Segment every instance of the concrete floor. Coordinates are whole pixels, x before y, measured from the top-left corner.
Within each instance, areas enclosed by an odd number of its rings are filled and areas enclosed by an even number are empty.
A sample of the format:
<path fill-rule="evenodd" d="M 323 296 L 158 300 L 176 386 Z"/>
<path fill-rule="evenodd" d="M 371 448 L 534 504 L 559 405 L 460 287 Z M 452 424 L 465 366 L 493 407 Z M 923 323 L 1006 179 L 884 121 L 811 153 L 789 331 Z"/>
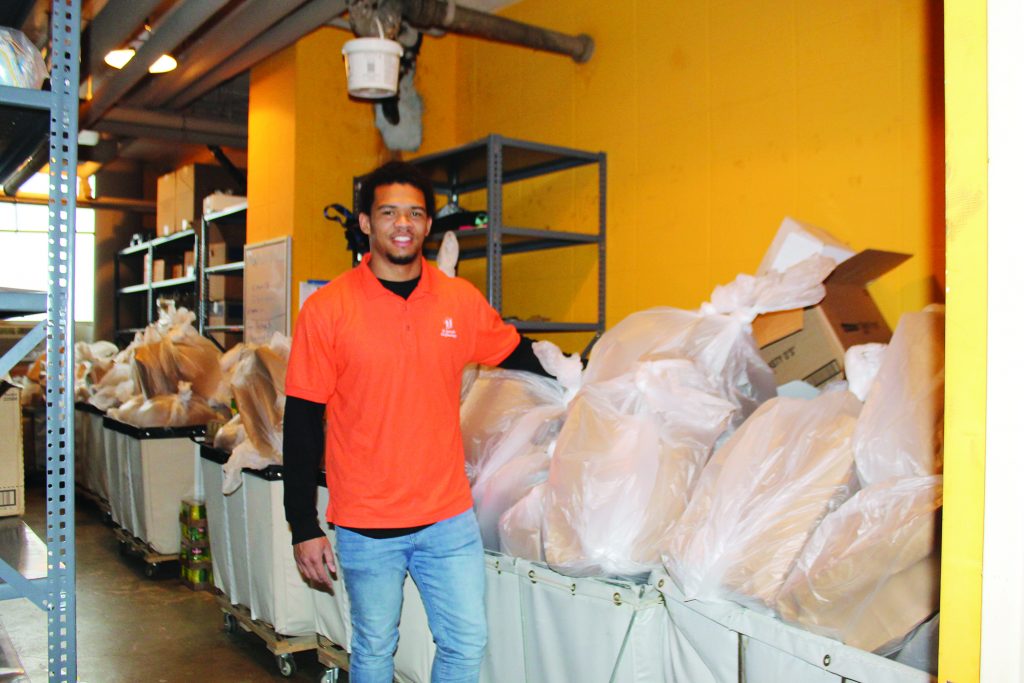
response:
<path fill-rule="evenodd" d="M 168 683 L 241 683 L 297 681 L 319 681 L 323 670 L 313 651 L 295 654 L 296 671 L 289 680 L 280 676 L 274 658 L 260 638 L 250 633 L 225 633 L 222 614 L 211 592 L 194 592 L 178 582 L 175 566 L 166 568 L 154 579 L 145 578 L 142 559 L 122 556 L 112 529 L 105 522 L 104 515 L 90 502 L 79 500 L 76 508 L 78 679 L 88 683 L 135 683 L 141 681 Z M 0 601 L 0 623 L 5 628 L 32 683 L 47 682 L 47 615 L 26 599 Z M 45 500 L 41 486 L 27 489 L 25 522 L 45 541 Z"/>

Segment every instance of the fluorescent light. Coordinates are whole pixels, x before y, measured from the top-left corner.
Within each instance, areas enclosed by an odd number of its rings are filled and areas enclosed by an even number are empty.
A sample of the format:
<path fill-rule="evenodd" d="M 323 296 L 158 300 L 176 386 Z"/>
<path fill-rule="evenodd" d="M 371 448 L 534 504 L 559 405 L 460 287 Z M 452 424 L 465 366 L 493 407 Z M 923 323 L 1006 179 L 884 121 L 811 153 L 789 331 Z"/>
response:
<path fill-rule="evenodd" d="M 172 71 L 177 67 L 177 61 L 171 55 L 163 54 L 149 67 L 149 72 L 154 74 L 165 73 Z"/>
<path fill-rule="evenodd" d="M 110 51 L 104 58 L 105 63 L 114 68 L 121 69 L 135 56 L 135 50 L 131 48 L 124 48 Z M 173 70 L 177 67 L 177 62 L 175 58 L 169 55 L 165 54 L 159 57 L 149 68 L 149 72 L 155 74 L 162 73 L 166 73 Z"/>
<path fill-rule="evenodd" d="M 107 53 L 104 59 L 105 63 L 114 68 L 121 69 L 134 57 L 135 50 L 131 48 L 114 49 Z"/>

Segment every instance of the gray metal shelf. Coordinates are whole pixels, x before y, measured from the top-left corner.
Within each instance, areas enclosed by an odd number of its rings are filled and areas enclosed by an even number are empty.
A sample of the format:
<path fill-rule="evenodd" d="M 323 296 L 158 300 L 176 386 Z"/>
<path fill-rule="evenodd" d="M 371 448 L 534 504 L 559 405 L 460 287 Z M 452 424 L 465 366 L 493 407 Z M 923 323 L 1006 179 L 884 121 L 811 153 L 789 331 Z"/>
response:
<path fill-rule="evenodd" d="M 229 234 L 237 246 L 244 246 L 246 239 L 247 201 L 224 210 L 204 215 L 201 222 L 197 252 L 197 302 L 196 311 L 198 332 L 212 340 L 220 347 L 221 343 L 212 334 L 217 332 L 241 335 L 245 325 L 237 324 L 209 325 L 209 277 L 225 277 L 244 278 L 245 265 L 244 260 L 214 265 L 208 265 L 211 226 L 218 226 L 225 240 Z"/>
<path fill-rule="evenodd" d="M 465 193 L 487 189 L 488 227 L 454 231 L 459 242 L 461 259 L 487 259 L 486 295 L 490 304 L 501 314 L 502 308 L 502 255 L 590 245 L 598 249 L 597 321 L 587 323 L 550 321 L 538 322 L 511 320 L 519 330 L 538 332 L 595 332 L 592 344 L 605 328 L 606 220 L 607 159 L 604 152 L 592 152 L 516 139 L 493 134 L 462 146 L 410 160 L 430 177 L 438 194 L 454 199 Z M 596 232 L 569 232 L 505 225 L 503 217 L 503 188 L 506 184 L 589 165 L 598 166 L 598 224 Z M 435 256 L 443 234 L 432 234 L 425 242 L 424 251 L 429 258 Z M 353 180 L 353 205 L 358 213 L 358 189 L 363 177 Z"/>
<path fill-rule="evenodd" d="M 47 447 L 45 579 L 40 576 L 38 568 L 0 556 L 0 598 L 26 597 L 47 613 L 49 681 L 72 682 L 77 681 L 77 631 L 74 459 L 74 413 L 73 392 L 75 218 L 77 201 L 74 178 L 78 162 L 79 64 L 80 58 L 81 0 L 53 0 L 51 16 L 51 74 L 51 93 L 0 87 L 0 103 L 5 109 L 18 108 L 48 112 L 49 126 L 50 222 L 48 232 L 48 270 L 50 274 L 45 301 L 46 320 L 30 333 L 46 340 L 48 383 L 45 390 Z M 14 531 L 21 534 L 20 550 L 28 549 L 37 566 L 41 549 L 23 526 Z M 4 366 L 21 350 L 21 342 L 2 357 Z M 7 300 L 11 303 L 23 294 L 13 294 Z M 37 292 L 32 307 L 39 308 Z"/>
<path fill-rule="evenodd" d="M 173 290 L 180 292 L 183 287 L 191 286 L 187 303 L 194 308 L 194 301 L 197 291 L 197 277 L 193 275 L 153 280 L 153 264 L 155 259 L 165 256 L 183 260 L 185 253 L 191 251 L 198 256 L 197 251 L 198 236 L 195 230 L 188 229 L 143 242 L 130 245 L 118 251 L 115 258 L 114 289 L 115 293 L 114 310 L 114 325 L 119 339 L 125 340 L 127 335 L 121 333 L 126 329 L 136 329 L 154 321 L 158 314 L 156 303 L 160 291 Z M 131 279 L 141 281 L 122 285 L 124 271 L 132 271 L 136 277 Z M 125 304 L 135 307 L 135 315 L 122 316 L 122 308 Z M 138 295 L 145 295 L 144 310 Z M 129 327 L 122 327 L 127 322 Z"/>

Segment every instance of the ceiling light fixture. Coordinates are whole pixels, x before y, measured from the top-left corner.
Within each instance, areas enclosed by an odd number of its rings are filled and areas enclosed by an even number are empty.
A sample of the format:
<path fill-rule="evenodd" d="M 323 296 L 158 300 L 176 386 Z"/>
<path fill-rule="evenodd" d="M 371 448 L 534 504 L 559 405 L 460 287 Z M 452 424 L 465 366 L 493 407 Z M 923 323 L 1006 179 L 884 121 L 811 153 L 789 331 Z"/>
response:
<path fill-rule="evenodd" d="M 103 59 L 106 64 L 117 69 L 122 69 L 134 57 L 136 52 L 149 37 L 151 33 L 150 25 L 146 25 L 141 33 L 129 43 L 128 47 L 115 49 L 107 53 Z M 177 61 L 172 55 L 164 54 L 150 65 L 149 72 L 153 74 L 167 73 L 177 68 Z"/>

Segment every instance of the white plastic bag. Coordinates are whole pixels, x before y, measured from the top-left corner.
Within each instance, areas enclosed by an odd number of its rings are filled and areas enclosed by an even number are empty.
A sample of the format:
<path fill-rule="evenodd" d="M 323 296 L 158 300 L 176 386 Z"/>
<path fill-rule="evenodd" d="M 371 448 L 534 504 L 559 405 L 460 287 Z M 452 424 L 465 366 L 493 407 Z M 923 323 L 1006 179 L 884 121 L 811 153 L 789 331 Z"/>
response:
<path fill-rule="evenodd" d="M 288 359 L 280 356 L 267 345 L 243 349 L 232 373 L 231 388 L 248 439 L 261 457 L 278 464 L 282 463 L 284 399 L 284 376 Z"/>
<path fill-rule="evenodd" d="M 863 486 L 879 482 L 891 477 L 918 477 L 942 473 L 944 401 L 944 315 L 940 310 L 905 314 L 901 317 L 867 397 L 854 434 L 854 449 L 858 475 Z"/>
<path fill-rule="evenodd" d="M 39 50 L 21 31 L 8 27 L 0 26 L 0 85 L 39 89 L 49 76 L 45 63 Z"/>
<path fill-rule="evenodd" d="M 135 396 L 117 408 L 109 409 L 108 414 L 116 420 L 139 427 L 175 427 L 205 425 L 210 422 L 222 418 L 219 414 L 209 407 L 202 397 L 194 396 L 188 383 L 182 382 L 178 388 L 178 393 L 149 397 Z"/>
<path fill-rule="evenodd" d="M 544 505 L 547 495 L 547 485 L 543 483 L 534 488 L 501 516 L 499 523 L 499 545 L 501 553 L 538 562 L 545 562 L 542 535 Z"/>
<path fill-rule="evenodd" d="M 890 478 L 863 489 L 825 518 L 805 546 L 794 569 L 785 582 L 778 601 L 778 612 L 785 620 L 859 648 L 887 655 L 901 645 L 905 636 L 937 611 L 939 594 L 938 511 L 942 503 L 942 479 L 940 475 L 909 478 Z"/>
<path fill-rule="evenodd" d="M 246 438 L 244 425 L 242 423 L 241 416 L 236 414 L 215 433 L 213 444 L 214 448 L 230 452 Z"/>
<path fill-rule="evenodd" d="M 668 543 L 670 529 L 686 507 L 695 484 L 716 440 L 723 432 L 734 409 L 732 404 L 712 393 L 704 375 L 691 361 L 676 359 L 641 362 L 632 371 L 613 380 L 585 385 L 571 404 L 553 455 L 545 503 L 543 536 L 546 561 L 563 574 L 627 576 L 643 574 L 658 566 Z"/>
<path fill-rule="evenodd" d="M 261 470 L 269 466 L 281 463 L 262 456 L 251 440 L 246 438 L 233 449 L 229 458 L 222 467 L 223 476 L 222 491 L 223 495 L 229 495 L 241 486 L 242 469 Z"/>
<path fill-rule="evenodd" d="M 764 404 L 710 459 L 676 531 L 664 564 L 685 597 L 710 601 L 733 600 L 755 608 L 773 608 L 780 589 L 806 541 L 823 517 L 850 496 L 855 481 L 851 438 L 861 404 L 851 393 L 826 392 L 811 400 L 776 398 Z"/>
<path fill-rule="evenodd" d="M 849 389 L 860 401 L 865 401 L 871 386 L 874 382 L 883 360 L 885 351 L 888 345 L 879 343 L 868 343 L 852 346 L 846 350 L 844 357 L 844 370 Z"/>
<path fill-rule="evenodd" d="M 510 437 L 524 447 L 533 434 L 512 433 L 512 428 L 526 414 L 539 407 L 554 407 L 564 409 L 564 391 L 555 380 L 524 371 L 496 369 L 481 369 L 460 408 L 460 416 L 467 475 L 471 484 L 475 484 L 482 470 L 488 467 L 488 462 L 496 452 L 506 459 L 522 451 L 509 445 L 499 452 L 499 446 Z M 494 470 L 503 465 L 503 461 L 490 465 Z"/>

